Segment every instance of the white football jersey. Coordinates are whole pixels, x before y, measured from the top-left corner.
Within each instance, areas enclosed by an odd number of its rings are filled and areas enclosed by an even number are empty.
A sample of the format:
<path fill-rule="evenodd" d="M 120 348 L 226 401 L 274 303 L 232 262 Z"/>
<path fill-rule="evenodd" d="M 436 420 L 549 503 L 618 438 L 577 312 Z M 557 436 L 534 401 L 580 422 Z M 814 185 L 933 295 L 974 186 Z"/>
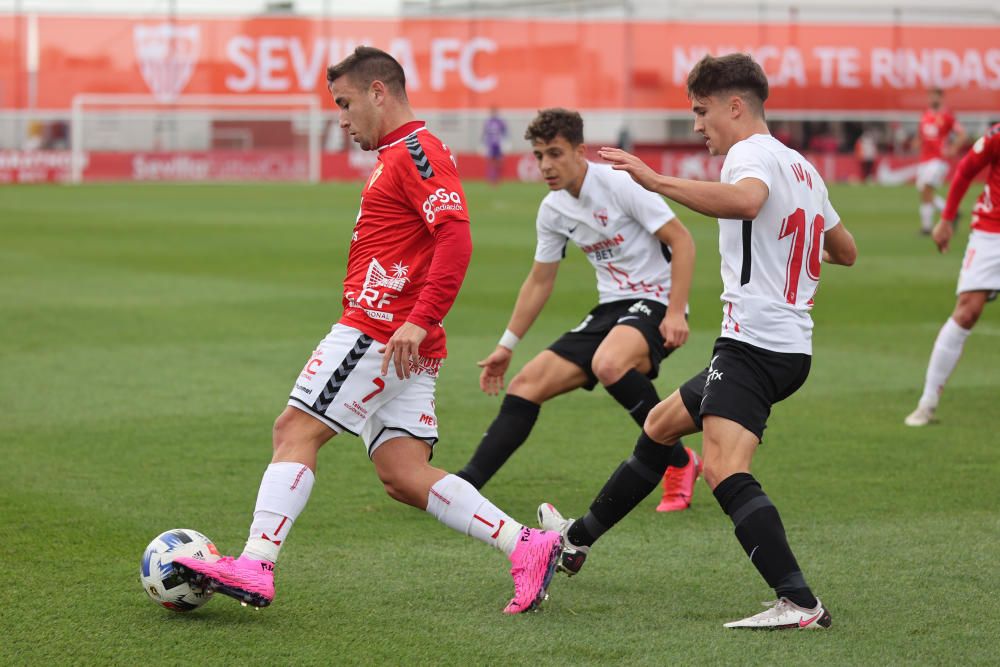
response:
<path fill-rule="evenodd" d="M 755 221 L 719 219 L 721 270 L 724 285 L 722 335 L 775 352 L 811 354 L 812 322 L 810 312 L 820 277 L 824 232 L 839 224 L 840 218 L 829 201 L 827 188 L 813 166 L 801 155 L 769 135 L 757 134 L 734 145 L 726 156 L 721 175 L 721 182 L 734 184 L 746 178 L 757 178 L 769 187 L 769 195 Z"/>
<path fill-rule="evenodd" d="M 539 262 L 557 262 L 564 258 L 567 244 L 571 240 L 586 254 L 596 273 L 600 303 L 639 298 L 648 298 L 667 305 L 671 282 L 669 251 L 653 234 L 676 216 L 661 197 L 641 187 L 624 172 L 614 170 L 610 165 L 590 163 L 578 198 L 564 190 L 550 192 L 541 202 L 536 221 L 537 245 L 534 259 Z"/>

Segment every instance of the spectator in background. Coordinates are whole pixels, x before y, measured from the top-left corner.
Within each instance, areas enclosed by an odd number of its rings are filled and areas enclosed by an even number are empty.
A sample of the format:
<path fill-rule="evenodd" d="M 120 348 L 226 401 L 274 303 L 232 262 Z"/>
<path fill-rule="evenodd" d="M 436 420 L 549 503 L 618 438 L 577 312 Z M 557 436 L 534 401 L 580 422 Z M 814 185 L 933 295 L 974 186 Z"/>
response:
<path fill-rule="evenodd" d="M 871 182 L 874 175 L 874 169 L 878 153 L 878 144 L 875 131 L 870 128 L 866 128 L 858 138 L 855 144 L 855 154 L 859 162 L 861 170 L 861 178 L 863 182 Z"/>
<path fill-rule="evenodd" d="M 494 185 L 502 179 L 503 145 L 507 135 L 507 125 L 499 116 L 496 107 L 492 107 L 489 115 L 484 124 L 482 134 L 482 141 L 485 148 L 487 160 L 487 180 Z"/>
<path fill-rule="evenodd" d="M 919 212 L 921 225 L 921 233 L 926 235 L 931 233 L 936 213 L 944 208 L 944 199 L 935 192 L 936 188 L 943 184 L 949 170 L 947 159 L 953 157 L 966 140 L 966 131 L 957 121 L 951 111 L 943 106 L 944 93 L 940 88 L 930 90 L 929 106 L 922 116 L 918 126 L 917 138 L 920 152 L 916 183 L 920 196 Z"/>

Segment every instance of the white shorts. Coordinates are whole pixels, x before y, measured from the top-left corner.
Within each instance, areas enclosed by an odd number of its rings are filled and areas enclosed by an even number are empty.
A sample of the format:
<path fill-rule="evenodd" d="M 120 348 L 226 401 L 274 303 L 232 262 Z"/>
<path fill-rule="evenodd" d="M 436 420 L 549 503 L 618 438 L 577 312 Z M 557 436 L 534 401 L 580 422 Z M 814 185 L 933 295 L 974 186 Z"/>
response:
<path fill-rule="evenodd" d="M 944 159 L 932 159 L 918 164 L 916 175 L 916 185 L 918 189 L 922 189 L 927 185 L 938 187 L 944 183 L 949 170 L 949 165 Z"/>
<path fill-rule="evenodd" d="M 287 404 L 308 413 L 338 433 L 345 431 L 361 436 L 370 457 L 383 442 L 396 437 L 411 437 L 424 440 L 432 447 L 438 439 L 434 394 L 437 375 L 442 360 L 421 358 L 419 364 L 411 366 L 410 378 L 398 379 L 391 363 L 387 376 L 381 376 L 382 355 L 377 351 L 383 346 L 356 328 L 337 323 L 320 343 L 296 380 Z"/>
<path fill-rule="evenodd" d="M 972 291 L 1000 291 L 1000 234 L 971 230 L 959 277 L 956 294 Z"/>

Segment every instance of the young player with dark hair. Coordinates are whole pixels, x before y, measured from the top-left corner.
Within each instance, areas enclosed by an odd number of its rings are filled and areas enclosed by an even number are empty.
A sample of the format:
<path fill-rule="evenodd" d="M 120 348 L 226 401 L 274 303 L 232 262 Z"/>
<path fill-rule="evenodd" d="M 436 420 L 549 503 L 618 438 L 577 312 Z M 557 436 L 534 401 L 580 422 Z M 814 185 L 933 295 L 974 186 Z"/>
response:
<path fill-rule="evenodd" d="M 480 387 L 493 396 L 502 389 L 515 346 L 536 320 L 553 290 L 559 265 L 570 242 L 582 249 L 595 271 L 600 302 L 581 322 L 528 362 L 511 380 L 499 411 L 470 461 L 458 474 L 480 489 L 529 436 L 543 403 L 557 396 L 581 388 L 592 390 L 599 382 L 640 426 L 659 398 L 652 382 L 663 359 L 688 339 L 686 311 L 695 253 L 692 237 L 659 195 L 650 192 L 607 165 L 587 161 L 582 118 L 576 111 L 554 108 L 540 111 L 525 133 L 550 191 L 540 205 L 536 222 L 537 244 L 532 269 L 522 285 L 507 328 L 493 352 L 481 363 Z M 693 450 L 676 446 L 669 470 L 663 477 L 664 496 L 657 510 L 672 511 L 688 508 L 701 464 Z"/>
<path fill-rule="evenodd" d="M 560 552 L 560 534 L 523 527 L 501 511 L 464 480 L 428 464 L 438 436 L 434 396 L 436 379 L 447 350 L 442 322 L 457 296 L 471 256 L 470 224 L 463 190 L 450 151 L 416 119 L 406 98 L 404 69 L 389 54 L 370 47 L 359 47 L 341 63 L 328 69 L 328 87 L 339 109 L 339 123 L 364 150 L 378 150 L 378 160 L 365 186 L 350 246 L 343 295 L 344 314 L 318 346 L 294 383 L 288 405 L 273 425 L 273 458 L 262 479 L 247 543 L 241 556 L 209 563 L 191 558 L 176 559 L 185 577 L 258 608 L 270 604 L 274 595 L 273 568 L 291 527 L 310 497 L 319 449 L 341 431 L 359 435 L 387 493 L 395 500 L 428 512 L 445 525 L 503 551 L 511 561 L 516 594 L 503 612 L 518 613 L 535 608 L 542 600 Z"/>
<path fill-rule="evenodd" d="M 602 149 L 599 154 L 646 188 L 701 213 L 719 218 L 723 313 L 722 329 L 706 368 L 650 411 L 632 456 L 614 472 L 581 520 L 565 520 L 551 504 L 539 506 L 539 517 L 544 527 L 561 530 L 566 537 L 562 567 L 579 570 L 591 545 L 649 493 L 672 455 L 673 444 L 680 436 L 703 431 L 704 476 L 724 512 L 732 519 L 739 544 L 779 599 L 765 612 L 724 625 L 734 628 L 827 628 L 831 623 L 829 612 L 811 591 L 788 544 L 778 511 L 750 472 L 751 459 L 762 438 L 772 406 L 795 392 L 805 381 L 810 368 L 812 320 L 809 313 L 818 286 L 821 260 L 850 266 L 856 260 L 856 245 L 829 201 L 826 186 L 811 163 L 769 135 L 764 110 L 769 85 L 761 67 L 747 55 L 733 54 L 721 57 L 705 56 L 690 72 L 687 83 L 695 119 L 694 130 L 704 136 L 709 153 L 726 156 L 719 183 L 660 176 L 637 158 L 619 149 Z"/>

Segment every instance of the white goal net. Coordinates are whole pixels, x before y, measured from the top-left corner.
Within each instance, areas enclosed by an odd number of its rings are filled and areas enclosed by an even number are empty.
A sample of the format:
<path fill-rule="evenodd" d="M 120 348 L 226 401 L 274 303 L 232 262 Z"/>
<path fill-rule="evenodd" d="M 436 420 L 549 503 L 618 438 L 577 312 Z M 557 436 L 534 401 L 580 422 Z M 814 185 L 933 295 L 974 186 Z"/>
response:
<path fill-rule="evenodd" d="M 322 121 L 319 97 L 309 95 L 285 96 L 211 95 L 180 97 L 166 103 L 145 95 L 79 94 L 73 98 L 70 138 L 73 183 L 94 180 L 252 181 L 319 181 Z"/>

